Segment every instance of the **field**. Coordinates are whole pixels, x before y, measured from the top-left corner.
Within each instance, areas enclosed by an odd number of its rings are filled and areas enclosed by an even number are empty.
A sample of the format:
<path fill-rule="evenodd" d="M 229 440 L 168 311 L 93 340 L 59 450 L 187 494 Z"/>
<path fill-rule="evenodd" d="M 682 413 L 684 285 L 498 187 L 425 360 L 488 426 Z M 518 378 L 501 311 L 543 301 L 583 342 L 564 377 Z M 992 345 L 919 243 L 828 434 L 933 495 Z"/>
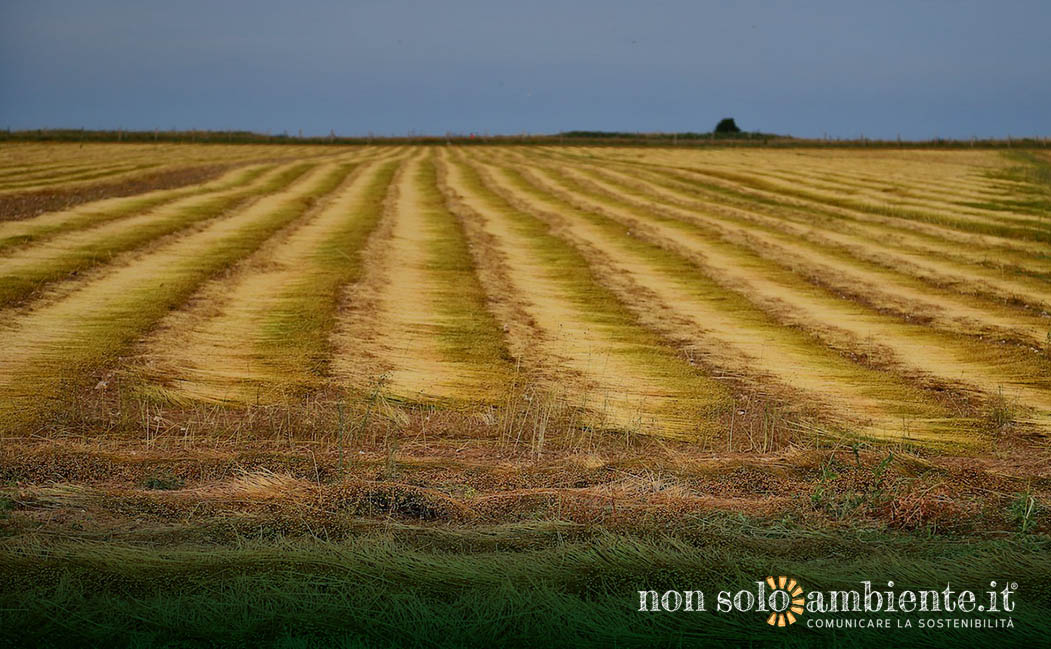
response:
<path fill-rule="evenodd" d="M 749 637 L 788 645 L 831 641 L 816 631 L 769 629 L 757 614 L 706 619 L 630 617 L 637 590 L 744 583 L 788 571 L 816 588 L 891 577 L 900 584 L 1020 582 L 1015 635 L 914 635 L 911 645 L 1032 643 L 1046 631 L 1051 587 L 1051 157 L 1042 149 L 545 146 L 388 146 L 6 143 L 0 146 L 0 570 L 0 625 L 26 645 L 64 634 L 89 643 L 161 646 L 176 629 L 204 647 L 208 636 L 248 645 L 307 646 L 336 638 L 346 646 L 469 644 L 479 637 L 535 647 L 571 626 L 579 644 L 634 646 Z M 854 643 L 880 644 L 881 634 L 856 632 Z"/>

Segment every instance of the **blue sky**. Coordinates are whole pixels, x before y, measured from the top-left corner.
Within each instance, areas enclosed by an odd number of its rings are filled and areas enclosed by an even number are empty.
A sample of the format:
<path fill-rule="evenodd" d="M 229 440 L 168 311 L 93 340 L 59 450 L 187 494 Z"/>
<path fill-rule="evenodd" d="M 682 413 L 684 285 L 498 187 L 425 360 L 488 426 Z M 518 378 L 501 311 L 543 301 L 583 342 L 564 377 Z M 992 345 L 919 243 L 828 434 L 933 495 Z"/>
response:
<path fill-rule="evenodd" d="M 100 0 L 86 1 L 6 0 L 0 4 L 0 128 L 204 128 L 343 135 L 465 132 L 536 133 L 575 129 L 646 131 L 707 131 L 723 116 L 733 116 L 743 129 L 807 136 L 906 138 L 1051 135 L 1051 2 L 849 2 L 618 2 L 510 2 L 302 1 Z"/>

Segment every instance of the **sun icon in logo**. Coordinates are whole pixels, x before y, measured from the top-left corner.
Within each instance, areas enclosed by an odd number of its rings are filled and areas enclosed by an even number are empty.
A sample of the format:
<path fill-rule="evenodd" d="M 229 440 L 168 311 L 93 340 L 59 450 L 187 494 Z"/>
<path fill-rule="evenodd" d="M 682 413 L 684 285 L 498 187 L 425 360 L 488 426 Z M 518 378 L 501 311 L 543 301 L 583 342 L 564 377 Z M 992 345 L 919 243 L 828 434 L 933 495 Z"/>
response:
<path fill-rule="evenodd" d="M 803 589 L 798 585 L 796 580 L 784 576 L 774 577 L 768 576 L 765 581 L 772 591 L 768 597 L 768 604 L 773 611 L 766 621 L 771 626 L 784 627 L 796 623 L 796 616 L 802 614 L 804 610 L 804 604 Z"/>

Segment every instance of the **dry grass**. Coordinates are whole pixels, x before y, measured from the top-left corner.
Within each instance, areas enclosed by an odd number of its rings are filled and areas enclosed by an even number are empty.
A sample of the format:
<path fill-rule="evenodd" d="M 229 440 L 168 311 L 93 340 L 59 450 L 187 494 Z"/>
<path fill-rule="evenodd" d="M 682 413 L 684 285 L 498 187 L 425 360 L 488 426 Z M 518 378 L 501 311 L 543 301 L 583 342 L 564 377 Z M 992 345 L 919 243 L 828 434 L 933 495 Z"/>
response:
<path fill-rule="evenodd" d="M 289 458 L 309 451 L 311 462 L 293 471 L 270 465 L 209 483 L 159 471 L 143 499 L 216 498 L 256 502 L 308 498 L 336 476 L 354 486 L 353 507 L 415 509 L 437 518 L 501 520 L 558 504 L 583 522 L 641 513 L 702 506 L 774 513 L 796 504 L 764 496 L 763 480 L 789 491 L 822 483 L 821 515 L 846 516 L 856 510 L 910 527 L 961 510 L 977 521 L 984 510 L 939 491 L 919 492 L 900 481 L 847 487 L 788 458 L 852 446 L 878 466 L 886 449 L 930 464 L 929 475 L 958 470 L 960 449 L 988 473 L 1041 474 L 1051 410 L 1046 315 L 1034 310 L 1046 289 L 1045 264 L 1026 229 L 1029 216 L 1009 203 L 1030 191 L 1027 177 L 986 154 L 881 155 L 866 161 L 845 153 L 682 152 L 601 150 L 397 150 L 380 148 L 242 168 L 210 183 L 113 199 L 9 225 L 0 289 L 34 297 L 3 312 L 0 393 L 7 437 L 48 436 L 103 448 L 114 440 L 153 452 L 259 446 Z M 30 150 L 2 176 L 12 183 L 76 184 L 87 162 L 43 162 L 44 151 Z M 713 460 L 748 463 L 746 487 L 703 481 L 695 469 Z M 1006 251 L 1013 269 L 997 274 L 981 259 L 987 251 Z M 465 471 L 480 471 L 468 493 L 441 490 Z M 145 149 L 109 171 L 151 164 Z M 218 196 L 239 199 L 206 213 L 196 209 Z M 1025 299 L 1007 302 L 996 297 L 1036 286 Z M 990 242 L 970 260 L 959 244 Z M 781 471 L 804 473 L 794 481 L 776 482 Z M 961 205 L 958 220 L 941 217 Z"/>

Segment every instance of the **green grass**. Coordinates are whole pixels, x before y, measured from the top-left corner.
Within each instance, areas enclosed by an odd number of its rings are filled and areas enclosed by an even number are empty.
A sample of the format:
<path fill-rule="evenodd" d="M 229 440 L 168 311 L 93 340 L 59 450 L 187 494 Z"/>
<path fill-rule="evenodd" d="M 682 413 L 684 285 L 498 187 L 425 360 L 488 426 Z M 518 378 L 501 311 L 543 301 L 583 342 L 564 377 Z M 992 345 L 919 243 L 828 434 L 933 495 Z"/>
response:
<path fill-rule="evenodd" d="M 1042 516 L 1044 509 L 1036 499 L 1030 487 L 1025 491 L 1014 494 L 1008 510 L 1010 518 L 1017 524 L 1019 533 L 1024 535 L 1030 532 L 1035 528 L 1038 519 Z"/>
<path fill-rule="evenodd" d="M 614 534 L 595 529 L 568 541 L 556 525 L 472 532 L 445 529 L 437 546 L 434 534 L 413 534 L 402 540 L 381 532 L 340 542 L 241 538 L 235 546 L 162 547 L 81 541 L 12 539 L 0 546 L 0 619 L 6 643 L 17 646 L 198 647 L 681 647 L 685 646 L 1030 647 L 1043 644 L 1051 614 L 1051 542 L 1041 535 L 998 539 L 900 534 L 846 526 L 835 529 L 803 527 L 790 521 L 770 522 L 737 515 L 696 515 L 684 534 Z M 806 627 L 807 612 L 795 626 L 780 630 L 766 625 L 762 613 L 713 613 L 715 592 L 751 587 L 767 575 L 793 575 L 807 591 L 856 588 L 863 579 L 880 584 L 892 579 L 898 589 L 944 587 L 984 590 L 991 580 L 1018 582 L 1013 630 L 818 631 Z M 702 613 L 638 613 L 638 590 L 705 590 L 709 611 Z M 489 537 L 519 535 L 527 546 L 517 550 L 494 551 Z"/>
<path fill-rule="evenodd" d="M 169 473 L 154 473 L 146 478 L 143 482 L 143 487 L 150 490 L 157 490 L 166 491 L 182 489 L 185 485 L 181 479 Z"/>

